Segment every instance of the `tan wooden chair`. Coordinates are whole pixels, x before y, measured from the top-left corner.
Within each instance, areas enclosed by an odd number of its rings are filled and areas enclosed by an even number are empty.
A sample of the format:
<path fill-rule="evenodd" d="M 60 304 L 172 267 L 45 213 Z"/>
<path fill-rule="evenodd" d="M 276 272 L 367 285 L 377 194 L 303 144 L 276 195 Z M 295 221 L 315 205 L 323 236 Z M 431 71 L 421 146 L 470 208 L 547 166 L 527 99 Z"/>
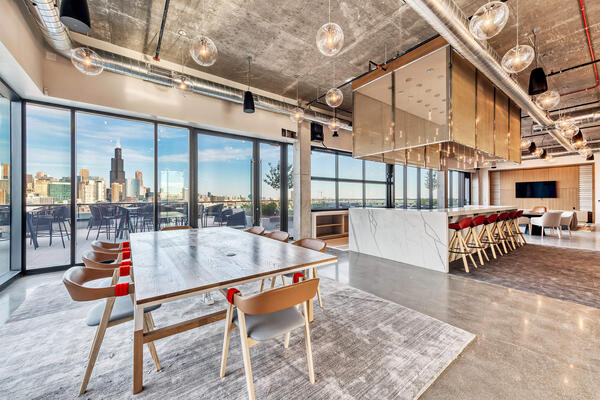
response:
<path fill-rule="evenodd" d="M 167 231 L 180 230 L 184 230 L 191 229 L 191 227 L 186 225 L 182 225 L 184 226 L 169 226 L 161 228 L 161 231 Z"/>
<path fill-rule="evenodd" d="M 102 241 L 98 240 L 94 240 L 91 244 L 92 249 L 96 251 L 104 252 L 108 253 L 113 252 L 119 252 L 130 247 L 130 243 L 127 241 L 119 243 L 115 243 Z"/>
<path fill-rule="evenodd" d="M 113 277 L 114 270 L 106 269 L 105 270 L 85 267 L 73 267 L 66 271 L 63 277 L 63 282 L 69 294 L 74 301 L 89 301 L 106 299 L 105 304 L 99 303 L 93 307 L 88 314 L 86 322 L 88 326 L 97 326 L 96 331 L 90 351 L 86 368 L 79 394 L 83 394 L 86 390 L 94 366 L 107 328 L 129 321 L 133 319 L 133 306 L 134 284 L 127 282 L 116 284 L 106 287 L 86 287 L 85 284 L 95 280 Z M 144 331 L 154 330 L 154 323 L 151 312 L 159 306 L 153 306 L 144 309 Z M 157 371 L 162 368 L 153 342 L 149 342 L 148 347 Z"/>
<path fill-rule="evenodd" d="M 249 400 L 255 399 L 254 389 L 249 348 L 263 341 L 284 336 L 284 348 L 288 347 L 291 330 L 304 326 L 307 361 L 310 382 L 315 383 L 309 327 L 307 304 L 315 295 L 320 280 L 316 278 L 270 290 L 244 298 L 237 289 L 230 289 L 227 293 L 227 298 L 230 304 L 227 310 L 222 355 L 220 375 L 223 379 L 225 375 L 230 338 L 232 330 L 239 328 L 248 395 Z M 294 306 L 302 304 L 302 313 Z"/>
<path fill-rule="evenodd" d="M 287 242 L 289 238 L 289 233 L 281 231 L 273 231 L 265 235 L 266 237 L 283 242 Z"/>
<path fill-rule="evenodd" d="M 294 245 L 321 252 L 325 252 L 327 244 L 324 240 L 313 238 L 303 238 L 291 243 Z M 317 294 L 319 306 L 322 310 L 323 308 L 320 287 L 317 287 Z M 317 267 L 312 268 L 313 277 L 317 278 Z M 284 274 L 284 276 L 289 278 L 293 277 L 293 273 L 291 274 Z M 285 286 L 285 279 L 286 278 L 282 277 L 282 281 Z"/>
<path fill-rule="evenodd" d="M 245 232 L 246 232 L 262 236 L 264 233 L 264 228 L 260 226 L 254 226 L 250 228 L 245 230 Z"/>

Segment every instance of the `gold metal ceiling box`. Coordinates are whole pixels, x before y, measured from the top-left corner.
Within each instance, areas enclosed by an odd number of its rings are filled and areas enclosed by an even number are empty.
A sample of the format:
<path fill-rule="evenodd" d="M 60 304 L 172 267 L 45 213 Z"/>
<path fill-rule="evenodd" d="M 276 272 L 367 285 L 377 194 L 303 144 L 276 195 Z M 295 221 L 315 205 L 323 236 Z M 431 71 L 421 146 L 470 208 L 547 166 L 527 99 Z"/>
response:
<path fill-rule="evenodd" d="M 437 169 L 467 169 L 485 165 L 496 160 L 508 160 L 521 163 L 520 109 L 503 93 L 492 85 L 490 81 L 455 51 L 441 38 L 437 38 L 394 60 L 386 65 L 387 71 L 377 70 L 353 83 L 353 157 L 358 158 Z"/>

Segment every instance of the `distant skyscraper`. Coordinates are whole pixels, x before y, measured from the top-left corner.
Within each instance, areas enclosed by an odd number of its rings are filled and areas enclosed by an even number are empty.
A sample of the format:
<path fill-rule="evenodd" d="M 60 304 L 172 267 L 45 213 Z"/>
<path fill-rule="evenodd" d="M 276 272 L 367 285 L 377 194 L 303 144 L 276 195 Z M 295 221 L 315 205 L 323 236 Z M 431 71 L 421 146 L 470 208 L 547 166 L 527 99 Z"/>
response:
<path fill-rule="evenodd" d="M 143 193 L 143 175 L 142 171 L 138 170 L 136 170 L 135 173 L 135 180 L 136 178 L 139 182 L 140 189 L 140 193 Z"/>
<path fill-rule="evenodd" d="M 88 169 L 80 169 L 79 174 L 79 175 L 81 178 L 81 180 L 85 182 L 89 180 L 90 173 Z"/>
<path fill-rule="evenodd" d="M 122 150 L 120 145 L 120 141 L 117 141 L 117 145 L 115 149 L 115 156 L 111 160 L 110 183 L 112 192 L 112 187 L 113 183 L 118 183 L 124 186 L 125 182 L 124 162 L 122 158 Z"/>
<path fill-rule="evenodd" d="M 126 185 L 125 189 L 126 195 L 124 195 L 128 198 L 133 198 L 131 197 L 139 198 L 140 194 L 140 187 L 139 180 L 137 179 L 131 178 L 127 178 L 126 181 Z M 137 176 L 137 171 L 136 174 Z"/>
<path fill-rule="evenodd" d="M 110 192 L 111 198 L 111 202 L 119 202 L 121 199 L 123 185 L 117 182 L 115 182 L 110 185 L 110 189 L 111 193 Z"/>
<path fill-rule="evenodd" d="M 7 163 L 3 163 L 2 166 L 2 179 L 9 179 L 9 164 Z"/>

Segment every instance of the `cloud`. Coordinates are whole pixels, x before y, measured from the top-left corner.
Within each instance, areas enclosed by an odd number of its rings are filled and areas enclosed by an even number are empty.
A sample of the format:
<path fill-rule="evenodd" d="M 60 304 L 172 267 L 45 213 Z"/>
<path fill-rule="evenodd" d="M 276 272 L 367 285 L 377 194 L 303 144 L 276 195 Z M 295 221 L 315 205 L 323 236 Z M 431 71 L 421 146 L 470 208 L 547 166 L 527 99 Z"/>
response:
<path fill-rule="evenodd" d="M 203 149 L 198 151 L 198 163 L 211 162 L 224 162 L 234 160 L 250 160 L 252 157 L 252 148 L 234 148 L 230 146 L 226 146 L 223 148 L 215 148 Z"/>

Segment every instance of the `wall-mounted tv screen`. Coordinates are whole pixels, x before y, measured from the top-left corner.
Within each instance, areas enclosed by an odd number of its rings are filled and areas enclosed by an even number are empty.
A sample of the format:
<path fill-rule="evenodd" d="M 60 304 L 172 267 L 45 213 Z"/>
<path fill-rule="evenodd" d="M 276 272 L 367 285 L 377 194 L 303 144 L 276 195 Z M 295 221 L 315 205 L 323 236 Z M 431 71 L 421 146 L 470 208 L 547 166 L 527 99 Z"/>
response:
<path fill-rule="evenodd" d="M 539 182 L 516 182 L 516 198 L 557 198 L 556 189 L 556 181 L 541 181 Z"/>

